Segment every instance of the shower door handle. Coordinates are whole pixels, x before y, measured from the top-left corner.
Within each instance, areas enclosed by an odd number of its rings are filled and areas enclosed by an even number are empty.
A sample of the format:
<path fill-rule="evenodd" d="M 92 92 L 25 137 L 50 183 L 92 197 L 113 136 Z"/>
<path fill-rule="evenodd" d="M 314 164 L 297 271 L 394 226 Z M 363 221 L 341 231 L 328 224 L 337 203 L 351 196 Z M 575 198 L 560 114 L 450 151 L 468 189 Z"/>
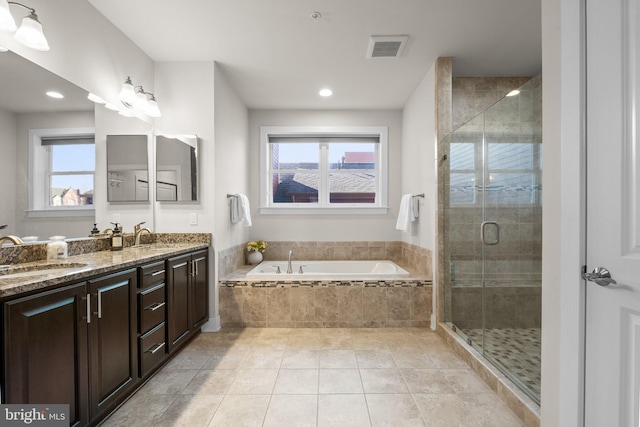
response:
<path fill-rule="evenodd" d="M 499 243 L 500 239 L 500 229 L 499 224 L 495 221 L 484 221 L 481 225 L 481 240 L 483 244 L 488 245 L 496 245 Z M 486 238 L 486 234 L 485 230 L 488 225 L 494 225 L 496 229 L 495 236 L 495 240 L 491 241 L 487 241 Z"/>

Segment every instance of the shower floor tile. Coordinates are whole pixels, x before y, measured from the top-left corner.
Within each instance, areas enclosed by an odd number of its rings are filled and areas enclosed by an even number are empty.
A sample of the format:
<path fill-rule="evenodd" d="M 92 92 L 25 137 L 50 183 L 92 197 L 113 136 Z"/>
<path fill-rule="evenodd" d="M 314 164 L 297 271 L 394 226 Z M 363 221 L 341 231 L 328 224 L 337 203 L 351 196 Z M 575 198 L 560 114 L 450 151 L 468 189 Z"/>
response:
<path fill-rule="evenodd" d="M 485 355 L 500 365 L 539 398 L 540 394 L 541 372 L 541 347 L 540 328 L 494 328 L 486 330 L 484 344 Z M 472 329 L 460 328 L 459 331 L 472 341 L 478 347 L 482 347 L 482 329 Z"/>

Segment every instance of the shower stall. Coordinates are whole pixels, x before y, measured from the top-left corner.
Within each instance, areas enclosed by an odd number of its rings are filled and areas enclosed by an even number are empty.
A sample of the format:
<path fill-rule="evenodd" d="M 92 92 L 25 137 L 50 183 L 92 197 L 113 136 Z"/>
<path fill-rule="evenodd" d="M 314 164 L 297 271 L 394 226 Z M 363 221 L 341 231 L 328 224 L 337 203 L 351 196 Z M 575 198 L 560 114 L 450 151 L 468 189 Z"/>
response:
<path fill-rule="evenodd" d="M 542 229 L 541 183 L 542 135 L 541 117 L 542 103 L 541 78 L 535 77 L 451 133 L 439 143 L 440 173 L 439 202 L 443 209 L 444 246 L 439 261 L 445 284 L 443 297 L 445 322 L 470 345 L 478 351 L 533 399 L 539 402 L 540 388 L 541 265 Z"/>

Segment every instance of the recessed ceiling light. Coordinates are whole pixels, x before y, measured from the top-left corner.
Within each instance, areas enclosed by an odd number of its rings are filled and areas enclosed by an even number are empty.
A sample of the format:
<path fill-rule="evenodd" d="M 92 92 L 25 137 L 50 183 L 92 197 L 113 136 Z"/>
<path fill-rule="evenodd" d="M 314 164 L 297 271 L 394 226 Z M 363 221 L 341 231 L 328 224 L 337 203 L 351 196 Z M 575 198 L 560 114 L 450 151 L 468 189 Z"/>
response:
<path fill-rule="evenodd" d="M 61 93 L 53 91 L 50 91 L 46 92 L 46 95 L 53 98 L 60 99 L 64 98 L 64 94 L 63 96 Z"/>
<path fill-rule="evenodd" d="M 87 97 L 89 100 L 95 103 L 101 104 L 105 104 L 105 101 L 100 97 L 92 93 L 89 93 Z"/>
<path fill-rule="evenodd" d="M 509 92 L 506 96 L 509 97 L 515 96 L 519 94 L 520 92 L 520 91 L 516 89 L 517 90 L 513 90 Z"/>
<path fill-rule="evenodd" d="M 319 91 L 319 95 L 323 97 L 328 97 L 332 95 L 333 91 L 327 88 L 324 88 Z"/>

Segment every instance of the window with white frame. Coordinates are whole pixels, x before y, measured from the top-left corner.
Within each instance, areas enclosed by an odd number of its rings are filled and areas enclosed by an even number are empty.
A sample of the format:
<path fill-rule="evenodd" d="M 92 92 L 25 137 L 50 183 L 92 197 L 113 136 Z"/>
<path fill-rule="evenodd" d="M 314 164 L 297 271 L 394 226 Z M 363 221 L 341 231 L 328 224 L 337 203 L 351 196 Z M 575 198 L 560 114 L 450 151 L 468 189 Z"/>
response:
<path fill-rule="evenodd" d="M 38 130 L 30 130 L 30 187 L 29 210 L 31 215 L 93 215 L 94 182 L 95 164 L 95 147 L 93 129 L 42 129 Z"/>
<path fill-rule="evenodd" d="M 289 127 L 261 127 L 261 204 L 262 212 L 316 213 L 320 210 L 337 213 L 361 212 L 365 210 L 372 212 L 386 212 L 387 202 L 387 144 L 388 132 L 386 127 L 351 127 L 329 128 Z"/>

